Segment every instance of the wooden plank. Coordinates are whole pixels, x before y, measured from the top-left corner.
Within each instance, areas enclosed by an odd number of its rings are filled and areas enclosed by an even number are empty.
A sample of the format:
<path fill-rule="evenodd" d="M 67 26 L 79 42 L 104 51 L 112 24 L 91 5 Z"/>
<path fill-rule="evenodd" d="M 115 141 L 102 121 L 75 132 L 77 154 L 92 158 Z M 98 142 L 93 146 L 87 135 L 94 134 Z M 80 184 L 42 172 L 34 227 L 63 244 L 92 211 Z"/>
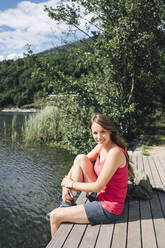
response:
<path fill-rule="evenodd" d="M 129 201 L 129 205 L 128 222 L 128 231 L 127 244 L 127 248 L 131 248 L 135 246 L 136 243 L 136 248 L 142 247 L 141 246 L 141 229 L 140 218 L 139 205 L 139 201 L 137 200 L 133 200 L 135 201 Z"/>
<path fill-rule="evenodd" d="M 153 176 L 150 168 L 149 161 L 147 156 L 143 156 L 143 164 L 144 170 L 149 177 L 151 184 L 152 185 L 154 185 Z"/>
<path fill-rule="evenodd" d="M 157 158 L 153 158 L 155 163 L 156 168 L 160 177 L 164 190 L 165 190 L 165 160 L 164 160 L 161 158 L 155 157 Z"/>
<path fill-rule="evenodd" d="M 140 205 L 141 223 L 141 227 L 142 243 L 142 247 L 146 247 L 153 248 L 157 247 L 156 242 L 155 236 L 153 223 L 152 218 L 150 206 L 149 200 L 140 200 Z"/>
<path fill-rule="evenodd" d="M 159 186 L 162 187 L 162 181 L 163 183 L 162 176 L 164 179 L 164 172 L 160 166 L 160 164 L 158 158 L 146 157 L 143 156 L 143 167 L 139 157 L 138 163 L 139 162 L 141 168 L 145 168 L 144 169 L 147 174 L 148 174 L 152 185 L 159 187 Z M 163 215 L 160 205 L 160 202 L 158 206 L 158 199 L 153 198 L 152 200 L 151 198 L 151 204 L 152 212 L 154 220 L 153 219 L 154 223 L 153 230 L 152 229 L 152 223 L 149 224 L 150 232 L 155 232 L 156 236 L 155 238 L 158 245 L 162 246 L 162 237 L 164 238 L 162 234 L 164 226 L 164 219 L 162 219 Z M 145 227 L 144 221 L 142 221 L 143 225 L 142 236 L 146 235 L 146 232 L 144 232 L 144 225 Z M 154 207 L 155 206 L 157 206 L 158 210 L 156 211 Z M 158 215 L 161 215 L 161 218 L 158 218 Z M 163 197 L 161 199 L 163 202 Z M 158 171 L 161 170 L 161 173 Z M 158 207 L 159 205 L 159 209 Z"/>
<path fill-rule="evenodd" d="M 54 238 L 55 239 L 52 239 L 46 247 L 47 248 L 52 248 L 57 247 L 59 248 L 63 246 L 71 232 L 71 231 L 75 224 L 63 223 L 58 230 Z M 86 201 L 85 193 L 83 191 L 78 198 L 76 202 L 78 203 L 76 204 L 80 204 Z"/>
<path fill-rule="evenodd" d="M 153 216 L 154 227 L 156 236 L 157 246 L 160 248 L 164 248 L 165 244 L 164 245 L 165 229 L 165 221 L 163 215 L 162 210 L 158 196 L 157 192 L 154 192 L 153 195 L 153 197 L 150 202 L 151 202 L 152 218 Z"/>
<path fill-rule="evenodd" d="M 54 239 L 52 239 L 46 247 L 47 248 L 54 248 L 56 247 L 61 248 L 66 240 L 73 227 L 73 224 L 62 224 L 58 230 Z"/>
<path fill-rule="evenodd" d="M 156 169 L 154 161 L 152 157 L 148 157 L 149 164 L 153 179 L 153 187 L 162 187 L 163 186 L 159 175 L 157 169 Z"/>
<path fill-rule="evenodd" d="M 160 198 L 161 207 L 164 218 L 165 218 L 165 193 L 158 192 L 159 200 Z"/>
<path fill-rule="evenodd" d="M 99 234 L 97 240 L 95 248 L 109 248 L 112 241 L 113 232 L 115 224 L 113 223 L 111 224 L 101 225 L 100 228 Z"/>
<path fill-rule="evenodd" d="M 56 234 L 55 238 L 50 242 L 46 248 L 82 248 L 103 248 L 119 248 L 125 248 L 134 247 L 135 243 L 137 247 L 162 248 L 164 245 L 163 240 L 165 236 L 165 194 L 160 192 L 154 192 L 153 197 L 150 201 L 134 201 L 126 202 L 124 211 L 123 212 L 123 217 L 115 223 L 104 225 L 98 225 L 94 226 L 81 224 L 62 224 Z M 140 156 L 139 154 L 129 153 L 132 160 L 137 168 L 142 168 L 149 175 L 152 185 L 157 187 L 165 185 L 165 159 L 163 158 Z M 77 201 L 78 204 L 86 202 L 85 193 L 81 193 Z"/>
<path fill-rule="evenodd" d="M 144 156 L 137 156 L 137 165 L 138 169 L 140 169 L 144 170 L 143 157 Z"/>
<path fill-rule="evenodd" d="M 159 163 L 160 167 L 158 168 L 160 172 L 161 179 L 164 187 L 165 185 L 165 158 L 161 157 L 157 158 L 159 159 Z M 164 217 L 165 219 L 165 193 L 160 193 L 159 191 L 158 195 L 160 200 L 162 211 Z"/>
<path fill-rule="evenodd" d="M 128 208 L 128 201 L 125 202 L 124 210 L 122 215 L 124 216 L 118 220 L 117 220 L 115 225 L 113 237 L 111 247 L 114 248 L 124 248 L 126 247 L 127 235 L 127 224 Z"/>
<path fill-rule="evenodd" d="M 158 177 L 159 175 L 159 180 L 161 188 L 164 188 L 165 189 L 164 185 L 165 187 L 165 172 L 162 166 L 158 157 L 153 157 L 153 162 L 155 166 L 155 170 L 156 170 Z"/>
<path fill-rule="evenodd" d="M 131 155 L 129 154 L 130 163 L 134 170 L 135 168 L 136 170 L 136 164 L 137 164 L 136 160 L 136 156 Z"/>
<path fill-rule="evenodd" d="M 81 247 L 85 247 L 89 248 L 93 247 L 93 245 L 96 241 L 97 236 L 99 231 L 100 225 L 94 225 L 96 226 L 89 225 L 85 225 L 88 227 L 85 229 L 84 236 L 83 234 L 81 242 L 78 247 L 81 248 Z M 73 246 L 72 246 L 73 248 L 75 247 Z M 65 247 L 67 248 L 67 246 Z"/>
<path fill-rule="evenodd" d="M 83 237 L 83 238 L 79 246 L 79 248 L 93 248 L 97 238 L 99 232 L 100 226 L 101 225 L 94 225 L 96 226 L 88 225 L 84 236 Z"/>
<path fill-rule="evenodd" d="M 86 230 L 87 226 L 86 224 L 75 224 L 73 227 L 71 232 L 64 244 L 63 248 L 73 247 L 74 248 L 78 247 L 79 243 L 80 243 L 83 236 Z M 85 195 L 87 195 L 83 192 L 82 192 L 79 197 L 77 201 L 76 200 L 77 204 L 85 203 L 86 202 L 86 198 Z"/>
<path fill-rule="evenodd" d="M 158 158 L 162 168 L 163 168 L 163 169 L 165 173 L 165 158 L 161 157 Z"/>
<path fill-rule="evenodd" d="M 66 248 L 71 247 L 75 248 L 79 246 L 77 245 L 79 245 L 84 234 L 86 230 L 87 226 L 86 224 L 75 224 L 72 230 L 65 243 L 64 246 L 61 247 Z"/>
<path fill-rule="evenodd" d="M 131 159 L 133 163 L 133 166 L 136 170 L 138 168 L 137 163 L 137 156 L 133 155 L 132 157 L 131 155 Z"/>
<path fill-rule="evenodd" d="M 103 225 L 101 225 L 99 234 L 97 240 L 95 248 L 102 248 L 104 243 L 104 248 L 107 248 L 112 247 L 116 245 L 114 240 L 112 241 L 113 238 L 118 239 L 118 232 L 119 232 L 123 239 L 125 239 L 126 235 L 127 218 L 128 210 L 128 202 L 126 202 L 124 208 L 121 218 L 115 223 Z M 120 227 L 121 229 L 119 230 L 119 226 L 121 222 L 121 226 Z M 114 234 L 114 230 L 116 230 L 115 236 Z M 123 235 L 121 235 L 122 234 L 123 232 Z M 105 241 L 106 239 L 106 243 Z M 116 247 L 118 247 L 117 245 Z M 119 245 L 120 247 L 120 244 Z"/>
<path fill-rule="evenodd" d="M 127 151 L 130 157 L 131 156 L 133 155 L 133 151 L 129 150 L 130 151 Z"/>

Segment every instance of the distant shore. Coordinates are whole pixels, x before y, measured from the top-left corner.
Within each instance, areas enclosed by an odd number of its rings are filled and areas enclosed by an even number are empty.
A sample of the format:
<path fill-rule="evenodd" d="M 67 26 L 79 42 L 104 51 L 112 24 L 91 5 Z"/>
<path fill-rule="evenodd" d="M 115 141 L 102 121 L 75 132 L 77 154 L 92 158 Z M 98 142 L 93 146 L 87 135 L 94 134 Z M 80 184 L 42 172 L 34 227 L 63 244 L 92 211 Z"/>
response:
<path fill-rule="evenodd" d="M 11 109 L 9 108 L 7 109 L 2 109 L 1 112 L 37 112 L 37 109 L 32 108 L 28 109 L 12 108 Z"/>

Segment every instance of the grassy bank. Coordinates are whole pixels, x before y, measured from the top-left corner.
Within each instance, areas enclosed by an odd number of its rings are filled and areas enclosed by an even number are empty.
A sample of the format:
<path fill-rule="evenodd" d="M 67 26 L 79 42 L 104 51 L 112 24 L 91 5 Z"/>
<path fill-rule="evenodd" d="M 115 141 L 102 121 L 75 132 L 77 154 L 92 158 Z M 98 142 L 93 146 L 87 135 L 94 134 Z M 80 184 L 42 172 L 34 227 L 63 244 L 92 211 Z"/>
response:
<path fill-rule="evenodd" d="M 165 146 L 165 118 L 161 120 L 156 122 L 154 126 L 148 129 L 147 133 L 144 136 L 142 142 L 142 154 L 145 155 L 150 155 L 149 150 L 154 146 Z"/>
<path fill-rule="evenodd" d="M 59 108 L 51 106 L 47 106 L 33 115 L 31 115 L 26 119 L 22 128 L 21 134 L 17 133 L 16 122 L 16 116 L 13 117 L 12 124 L 11 133 L 8 133 L 6 127 L 6 123 L 4 123 L 4 135 L 6 136 L 10 135 L 13 143 L 23 137 L 23 142 L 26 144 L 44 143 L 68 149 L 71 149 L 71 146 L 67 142 L 65 135 L 68 128 L 66 121 L 65 123 L 65 118 L 61 116 Z M 158 121 L 151 127 L 147 131 L 143 137 L 142 142 L 142 155 L 150 155 L 150 148 L 157 146 L 165 146 L 165 118 L 160 121 Z M 78 131 L 76 128 L 73 134 L 70 130 L 69 135 L 74 135 Z"/>

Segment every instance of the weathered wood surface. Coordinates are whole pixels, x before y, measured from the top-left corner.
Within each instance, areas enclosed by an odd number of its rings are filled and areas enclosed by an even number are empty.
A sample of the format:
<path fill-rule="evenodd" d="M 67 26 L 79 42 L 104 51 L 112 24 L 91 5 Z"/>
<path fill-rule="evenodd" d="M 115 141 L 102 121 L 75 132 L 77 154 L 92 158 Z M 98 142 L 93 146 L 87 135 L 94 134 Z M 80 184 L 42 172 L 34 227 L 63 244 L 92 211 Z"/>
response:
<path fill-rule="evenodd" d="M 81 224 L 62 224 L 55 236 L 55 238 L 50 241 L 46 248 L 117 248 L 130 248 L 134 247 L 139 248 L 141 247 L 146 248 L 165 248 L 165 193 L 154 191 L 153 196 L 151 200 L 144 200 L 126 201 L 126 202 L 122 216 L 116 223 L 103 225 L 98 225 L 94 226 Z M 155 187 L 165 188 L 165 157 L 147 157 L 136 154 L 130 152 L 130 156 L 134 163 L 135 167 L 144 169 L 149 176 L 152 184 Z M 81 193 L 76 203 L 84 203 L 86 200 L 85 193 Z"/>

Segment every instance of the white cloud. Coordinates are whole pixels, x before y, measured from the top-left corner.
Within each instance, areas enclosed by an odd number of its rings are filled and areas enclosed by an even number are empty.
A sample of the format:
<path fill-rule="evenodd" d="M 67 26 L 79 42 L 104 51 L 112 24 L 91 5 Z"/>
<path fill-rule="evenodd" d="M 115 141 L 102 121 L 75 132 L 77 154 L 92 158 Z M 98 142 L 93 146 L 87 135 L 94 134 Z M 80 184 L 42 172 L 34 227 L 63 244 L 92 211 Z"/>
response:
<path fill-rule="evenodd" d="M 3 61 L 4 59 L 4 57 L 0 55 L 0 61 Z"/>
<path fill-rule="evenodd" d="M 60 27 L 48 16 L 47 12 L 44 12 L 44 5 L 55 7 L 58 2 L 53 0 L 49 0 L 51 1 L 47 1 L 40 3 L 36 4 L 29 1 L 24 1 L 18 4 L 16 9 L 9 9 L 5 11 L 0 11 L 0 53 L 5 57 L 11 57 L 15 54 L 19 54 L 25 52 L 25 46 L 27 43 L 32 45 L 33 52 L 38 52 L 44 49 L 52 48 L 52 44 L 56 45 L 60 45 L 59 36 L 68 29 L 66 25 L 61 25 Z"/>
<path fill-rule="evenodd" d="M 51 48 L 55 46 L 61 45 L 64 36 L 62 34 L 68 30 L 68 26 L 64 24 L 58 24 L 53 20 L 49 17 L 47 12 L 44 12 L 44 5 L 56 7 L 59 2 L 58 0 L 51 0 L 40 3 L 36 4 L 29 1 L 23 1 L 19 3 L 15 9 L 9 9 L 4 11 L 0 11 L 0 53 L 3 57 L 8 58 L 19 56 L 25 52 L 25 44 L 31 44 L 32 52 L 39 52 Z M 83 29 L 85 25 L 84 19 L 83 21 L 82 19 L 80 27 Z M 79 38 L 83 36 L 83 34 L 79 34 Z M 71 36 L 66 39 L 71 40 Z M 88 19 L 91 14 L 86 18 Z"/>
<path fill-rule="evenodd" d="M 6 58 L 8 60 L 18 60 L 16 59 L 21 58 L 24 56 L 21 54 L 11 53 L 13 54 L 9 54 Z"/>

